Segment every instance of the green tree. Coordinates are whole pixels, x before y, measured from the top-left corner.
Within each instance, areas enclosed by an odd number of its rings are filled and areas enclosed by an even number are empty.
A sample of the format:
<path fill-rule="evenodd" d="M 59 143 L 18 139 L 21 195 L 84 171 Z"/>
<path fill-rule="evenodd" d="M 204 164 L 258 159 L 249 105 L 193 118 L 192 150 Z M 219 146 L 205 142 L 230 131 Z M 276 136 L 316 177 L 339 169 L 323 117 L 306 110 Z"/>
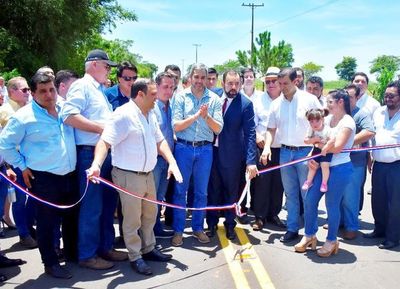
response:
<path fill-rule="evenodd" d="M 278 45 L 272 45 L 271 40 L 271 32 L 266 31 L 261 33 L 256 38 L 256 42 L 254 46 L 254 50 L 253 59 L 251 59 L 251 51 L 236 51 L 237 58 L 240 64 L 247 67 L 253 64 L 253 68 L 262 75 L 266 73 L 269 66 L 286 67 L 291 66 L 294 61 L 293 54 L 293 50 L 291 45 L 286 43 L 283 40 L 278 43 Z"/>
<path fill-rule="evenodd" d="M 395 70 L 388 68 L 382 68 L 379 73 L 377 77 L 377 82 L 378 82 L 373 92 L 374 97 L 382 104 L 384 103 L 384 95 L 386 88 L 389 83 L 393 81 L 395 74 Z"/>
<path fill-rule="evenodd" d="M 322 70 L 323 66 L 321 65 L 316 64 L 312 62 L 306 62 L 302 67 L 302 68 L 304 71 L 305 76 L 305 80 L 309 79 L 311 76 L 315 75 Z"/>
<path fill-rule="evenodd" d="M 371 74 L 376 73 L 379 75 L 386 69 L 388 71 L 384 72 L 386 73 L 389 71 L 397 72 L 395 71 L 399 70 L 400 64 L 400 57 L 391 55 L 383 55 L 376 57 L 372 62 L 371 60 L 370 72 Z"/>
<path fill-rule="evenodd" d="M 347 80 L 345 81 L 350 81 L 354 74 L 355 74 L 357 66 L 356 58 L 348 56 L 344 56 L 342 62 L 338 63 L 335 67 L 337 73 L 340 79 Z"/>
<path fill-rule="evenodd" d="M 115 0 L 32 0 L 7 1 L 2 0 L 0 12 L 0 54 L 2 61 L 0 69 L 9 71 L 16 67 L 24 76 L 30 76 L 39 66 L 49 65 L 56 70 L 69 67 L 69 60 L 79 56 L 88 52 L 78 50 L 86 40 L 106 30 L 111 31 L 115 26 L 117 21 L 136 21 L 137 17 L 133 12 L 126 10 Z"/>
<path fill-rule="evenodd" d="M 219 74 L 223 74 L 224 72 L 233 69 L 231 70 L 239 71 L 242 67 L 239 61 L 237 60 L 229 60 L 219 65 L 214 65 L 214 67 L 217 71 Z"/>

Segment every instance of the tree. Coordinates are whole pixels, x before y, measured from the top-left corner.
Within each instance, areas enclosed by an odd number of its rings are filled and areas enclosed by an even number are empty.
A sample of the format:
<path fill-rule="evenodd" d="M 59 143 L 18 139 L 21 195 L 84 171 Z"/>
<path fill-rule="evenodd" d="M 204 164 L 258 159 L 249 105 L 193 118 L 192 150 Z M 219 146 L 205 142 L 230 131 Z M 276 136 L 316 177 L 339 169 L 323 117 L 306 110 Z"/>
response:
<path fill-rule="evenodd" d="M 371 63 L 370 72 L 371 74 L 376 73 L 379 75 L 383 72 L 384 69 L 395 72 L 399 70 L 400 62 L 400 57 L 396 56 L 388 55 L 383 55 L 376 57 Z"/>
<path fill-rule="evenodd" d="M 237 60 L 229 60 L 227 61 L 226 61 L 222 64 L 218 65 L 214 65 L 214 67 L 217 71 L 219 74 L 223 74 L 225 72 L 229 70 L 234 70 L 239 72 L 242 67 L 240 64 L 241 63 Z"/>
<path fill-rule="evenodd" d="M 335 67 L 337 73 L 340 79 L 343 79 L 347 81 L 351 81 L 352 78 L 356 71 L 357 66 L 356 59 L 356 58 L 348 56 L 344 56 L 342 62 L 338 63 Z"/>
<path fill-rule="evenodd" d="M 265 74 L 269 66 L 286 67 L 291 66 L 294 61 L 293 54 L 293 50 L 291 45 L 286 43 L 282 40 L 276 46 L 272 46 L 271 41 L 271 32 L 266 31 L 261 33 L 256 38 L 256 42 L 254 46 L 253 58 L 251 60 L 251 51 L 236 51 L 237 58 L 240 64 L 241 65 L 247 67 L 252 65 L 255 70 L 261 74 Z"/>
<path fill-rule="evenodd" d="M 116 0 L 40 0 L 21 0 L 17 1 L 1 1 L 0 18 L 0 54 L 2 61 L 0 69 L 5 70 L 11 70 L 16 67 L 24 76 L 31 76 L 39 66 L 48 65 L 56 70 L 69 67 L 68 62 L 88 52 L 78 50 L 84 42 L 105 30 L 115 29 L 116 21 L 136 21 L 136 16 L 133 12 L 123 9 Z"/>
<path fill-rule="evenodd" d="M 381 69 L 377 79 L 378 84 L 377 85 L 373 92 L 374 97 L 382 104 L 383 104 L 384 98 L 384 94 L 386 90 L 387 85 L 391 82 L 393 81 L 395 75 L 395 71 L 387 68 L 382 68 L 384 69 Z"/>
<path fill-rule="evenodd" d="M 304 70 L 305 78 L 306 80 L 310 78 L 312 76 L 316 74 L 322 70 L 323 66 L 321 65 L 316 64 L 312 62 L 308 62 L 303 65 L 302 68 Z"/>

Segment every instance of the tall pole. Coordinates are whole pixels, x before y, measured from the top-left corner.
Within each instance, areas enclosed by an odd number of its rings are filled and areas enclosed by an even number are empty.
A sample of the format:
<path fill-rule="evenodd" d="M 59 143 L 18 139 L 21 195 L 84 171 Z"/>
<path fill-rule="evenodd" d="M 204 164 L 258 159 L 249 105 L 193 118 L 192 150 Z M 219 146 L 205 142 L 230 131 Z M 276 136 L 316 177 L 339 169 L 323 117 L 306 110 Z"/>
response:
<path fill-rule="evenodd" d="M 252 3 L 246 4 L 242 3 L 242 6 L 245 7 L 251 7 L 252 11 L 252 15 L 251 32 L 251 58 L 250 60 L 251 68 L 253 68 L 253 63 L 254 45 L 254 8 L 263 7 L 264 5 L 264 3 L 260 4 L 256 4 Z"/>
<path fill-rule="evenodd" d="M 193 44 L 194 47 L 195 45 L 196 56 L 195 61 L 196 59 L 196 63 L 198 63 L 198 47 L 202 46 L 200 45 L 202 44 Z"/>

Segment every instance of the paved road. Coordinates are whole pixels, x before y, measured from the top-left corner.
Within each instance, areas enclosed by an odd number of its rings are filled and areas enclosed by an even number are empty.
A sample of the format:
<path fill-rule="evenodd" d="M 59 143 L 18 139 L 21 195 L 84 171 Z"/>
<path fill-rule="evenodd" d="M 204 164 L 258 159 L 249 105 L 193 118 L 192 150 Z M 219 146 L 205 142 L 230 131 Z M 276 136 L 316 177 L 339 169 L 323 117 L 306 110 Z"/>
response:
<path fill-rule="evenodd" d="M 113 269 L 106 271 L 94 271 L 80 268 L 75 264 L 66 264 L 75 276 L 69 280 L 57 280 L 44 274 L 38 250 L 21 250 L 15 231 L 6 231 L 7 237 L 0 240 L 1 246 L 9 257 L 25 259 L 28 263 L 16 268 L 0 269 L 9 279 L 3 284 L 4 288 L 154 288 L 190 289 L 195 288 L 230 288 L 276 288 L 280 289 L 331 288 L 398 288 L 400 281 L 400 247 L 393 250 L 381 250 L 376 247 L 380 240 L 368 240 L 360 237 L 353 241 L 340 240 L 340 249 L 338 254 L 327 259 L 318 257 L 312 250 L 304 254 L 295 253 L 291 244 L 287 245 L 279 242 L 279 237 L 283 232 L 272 226 L 266 226 L 262 232 L 253 232 L 249 225 L 237 227 L 238 240 L 230 242 L 224 237 L 223 226 L 218 231 L 220 236 L 207 245 L 199 244 L 191 235 L 189 229 L 185 237 L 183 248 L 170 247 L 168 240 L 161 240 L 163 251 L 173 254 L 174 259 L 167 264 L 150 262 L 155 274 L 151 277 L 141 276 L 132 271 L 128 262 L 118 263 Z M 370 206 L 370 195 L 366 195 L 365 206 L 361 216 L 361 231 L 365 232 L 373 229 L 373 222 Z M 321 226 L 326 218 L 325 208 L 322 200 L 319 214 Z M 317 237 L 321 246 L 327 232 L 320 227 Z M 285 218 L 286 212 L 282 210 L 281 216 Z M 366 185 L 367 191 L 370 185 Z"/>

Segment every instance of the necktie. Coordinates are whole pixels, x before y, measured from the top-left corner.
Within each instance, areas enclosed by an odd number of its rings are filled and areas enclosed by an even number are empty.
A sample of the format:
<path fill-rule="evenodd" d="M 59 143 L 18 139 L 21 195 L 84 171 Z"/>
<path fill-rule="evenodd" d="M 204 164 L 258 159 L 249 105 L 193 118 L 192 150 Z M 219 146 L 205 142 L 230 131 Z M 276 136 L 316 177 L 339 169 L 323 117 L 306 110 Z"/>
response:
<path fill-rule="evenodd" d="M 224 116 L 227 106 L 228 98 L 225 98 L 222 108 L 222 113 Z"/>

